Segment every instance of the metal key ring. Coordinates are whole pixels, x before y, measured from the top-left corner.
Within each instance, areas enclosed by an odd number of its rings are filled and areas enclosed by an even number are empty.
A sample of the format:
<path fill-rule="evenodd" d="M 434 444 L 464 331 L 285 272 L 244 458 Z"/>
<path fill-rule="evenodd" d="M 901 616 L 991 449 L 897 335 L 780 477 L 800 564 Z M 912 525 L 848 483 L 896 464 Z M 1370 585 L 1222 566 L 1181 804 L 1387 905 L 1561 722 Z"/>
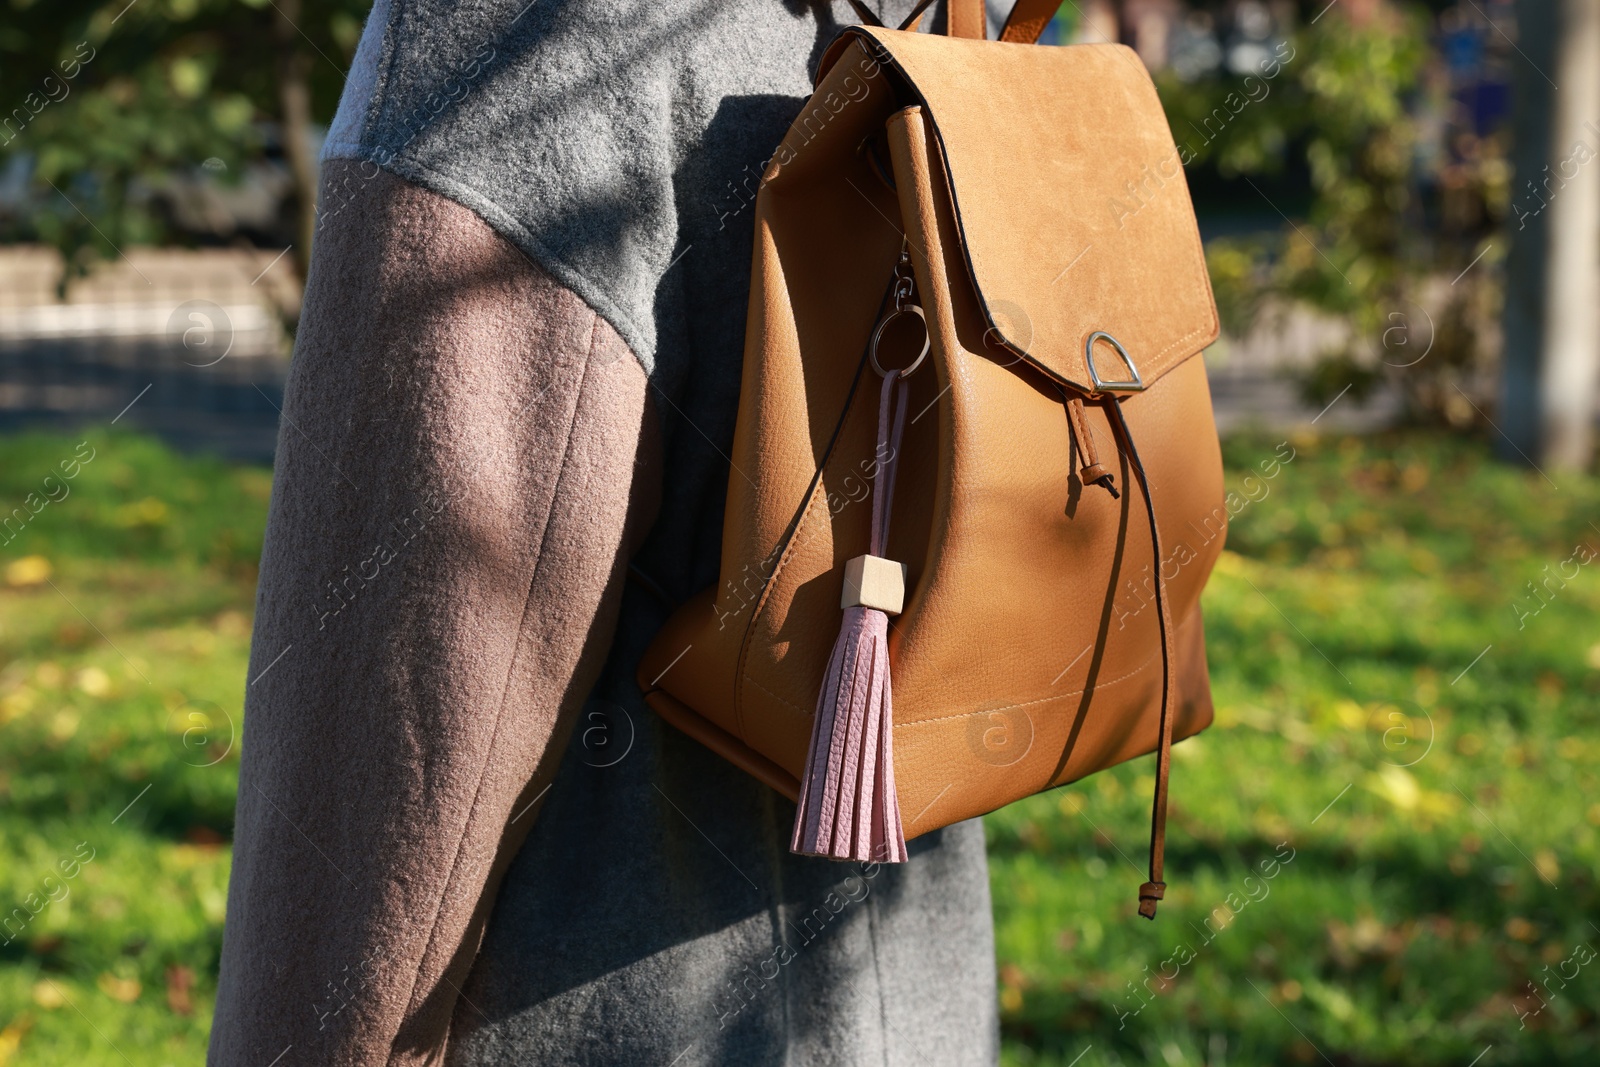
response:
<path fill-rule="evenodd" d="M 931 347 L 931 339 L 928 332 L 925 315 L 922 308 L 914 303 L 896 308 L 881 320 L 872 335 L 869 347 L 869 359 L 873 368 L 880 377 L 887 377 L 889 372 L 882 367 L 877 358 L 878 346 L 883 332 L 889 323 L 902 314 L 913 313 L 920 319 L 924 334 L 924 341 L 921 351 L 911 364 L 899 372 L 901 380 L 907 378 L 921 366 Z"/>

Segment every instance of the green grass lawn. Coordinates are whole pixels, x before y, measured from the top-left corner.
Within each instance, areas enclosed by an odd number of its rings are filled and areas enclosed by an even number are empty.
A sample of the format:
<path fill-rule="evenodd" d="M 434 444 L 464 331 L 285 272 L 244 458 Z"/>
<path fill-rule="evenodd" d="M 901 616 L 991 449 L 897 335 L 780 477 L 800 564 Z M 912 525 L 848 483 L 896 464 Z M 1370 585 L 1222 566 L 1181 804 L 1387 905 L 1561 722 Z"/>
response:
<path fill-rule="evenodd" d="M 220 943 L 252 601 L 271 472 L 176 456 L 148 439 L 92 433 L 85 438 L 28 436 L 0 440 L 0 508 L 39 509 L 0 551 L 0 909 L 0 1065 L 175 1065 L 203 1063 Z"/>
<path fill-rule="evenodd" d="M 1134 915 L 1148 830 L 1151 760 L 1145 759 L 1013 807 L 988 820 L 1008 1064 L 1375 1064 L 1414 1065 L 1593 1064 L 1600 1061 L 1600 984 L 1597 873 L 1596 708 L 1600 685 L 1600 565 L 1578 562 L 1600 546 L 1600 485 L 1577 477 L 1544 478 L 1490 464 L 1483 445 L 1421 436 L 1386 436 L 1369 440 L 1295 439 L 1295 459 L 1252 487 L 1204 601 L 1217 712 L 1214 728 L 1174 749 L 1166 899 L 1155 924 Z M 1245 495 L 1244 478 L 1275 451 L 1271 439 L 1228 442 L 1229 487 Z M 1541 600 L 1527 586 L 1550 578 Z"/>
<path fill-rule="evenodd" d="M 988 820 L 1008 1064 L 1452 1064 L 1591 1064 L 1600 1060 L 1596 869 L 1595 713 L 1600 677 L 1600 568 L 1576 562 L 1579 544 L 1600 549 L 1600 482 L 1495 467 L 1481 443 L 1400 434 L 1364 440 L 1295 438 L 1293 460 L 1260 478 L 1277 438 L 1229 441 L 1229 484 L 1245 501 L 1205 601 L 1218 714 L 1215 728 L 1175 749 L 1167 899 L 1153 925 L 1133 914 L 1148 824 L 1149 759 L 1015 806 Z M 0 506 L 39 509 L 0 553 L 0 923 L 0 1066 L 201 1063 L 218 961 L 255 563 L 270 482 L 268 471 L 177 457 L 144 438 L 100 434 L 0 439 Z"/>

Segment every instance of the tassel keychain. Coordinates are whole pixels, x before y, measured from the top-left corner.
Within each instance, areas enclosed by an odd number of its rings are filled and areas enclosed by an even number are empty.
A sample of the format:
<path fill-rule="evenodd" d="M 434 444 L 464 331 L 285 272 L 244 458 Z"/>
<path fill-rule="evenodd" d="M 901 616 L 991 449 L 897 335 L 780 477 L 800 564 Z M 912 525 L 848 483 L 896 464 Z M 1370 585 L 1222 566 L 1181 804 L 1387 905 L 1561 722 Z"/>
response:
<path fill-rule="evenodd" d="M 790 848 L 794 853 L 846 860 L 898 863 L 906 861 L 906 847 L 893 774 L 893 716 L 888 645 L 888 616 L 903 610 L 905 565 L 884 558 L 897 466 L 909 392 L 905 377 L 919 366 L 929 349 L 926 341 L 918 358 L 905 370 L 883 371 L 876 360 L 876 346 L 885 326 L 901 313 L 923 314 L 918 306 L 904 303 L 911 292 L 909 257 L 904 251 L 896 271 L 895 310 L 880 323 L 872 338 L 872 365 L 884 377 L 880 399 L 869 553 L 847 561 L 841 605 L 844 615 L 841 631 L 832 652 L 819 698 Z"/>
<path fill-rule="evenodd" d="M 842 628 L 832 652 L 819 698 L 791 845 L 792 852 L 843 860 L 903 862 L 907 856 L 893 777 L 892 704 L 887 641 L 889 614 L 901 611 L 904 597 L 904 565 L 883 558 L 899 443 L 905 416 L 908 387 L 897 369 L 885 375 L 881 395 L 878 440 L 879 467 L 874 478 L 871 553 L 848 560 L 841 603 L 844 613 Z"/>

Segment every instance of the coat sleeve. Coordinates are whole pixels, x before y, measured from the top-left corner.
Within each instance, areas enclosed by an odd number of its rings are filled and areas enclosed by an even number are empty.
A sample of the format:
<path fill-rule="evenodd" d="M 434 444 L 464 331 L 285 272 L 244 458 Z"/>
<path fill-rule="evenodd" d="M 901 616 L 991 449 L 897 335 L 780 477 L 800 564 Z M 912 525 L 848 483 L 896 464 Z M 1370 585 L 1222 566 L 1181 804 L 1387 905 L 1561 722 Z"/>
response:
<path fill-rule="evenodd" d="M 209 1063 L 218 1067 L 403 1064 L 437 1061 L 499 879 L 538 811 L 574 718 L 610 643 L 630 539 L 651 507 L 638 496 L 654 475 L 639 469 L 645 412 L 645 372 L 609 325 L 462 206 L 366 165 L 336 160 L 325 167 L 323 215 L 283 411 L 248 680 L 234 852 Z"/>

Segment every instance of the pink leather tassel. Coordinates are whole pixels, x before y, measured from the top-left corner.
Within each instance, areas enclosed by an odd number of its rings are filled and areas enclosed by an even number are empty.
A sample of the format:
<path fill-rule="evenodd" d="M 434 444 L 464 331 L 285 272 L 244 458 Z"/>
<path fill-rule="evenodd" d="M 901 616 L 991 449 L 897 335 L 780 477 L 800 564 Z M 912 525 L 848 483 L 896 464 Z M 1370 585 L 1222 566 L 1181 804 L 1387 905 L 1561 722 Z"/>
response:
<path fill-rule="evenodd" d="M 844 609 L 842 629 L 833 649 L 819 697 L 791 844 L 792 852 L 835 859 L 897 863 L 906 861 L 906 849 L 893 772 L 893 723 L 888 642 L 888 616 L 881 610 L 860 605 Z M 895 370 L 885 377 L 880 405 L 877 470 L 874 483 L 871 554 L 882 556 L 887 540 L 888 516 L 908 389 Z"/>

